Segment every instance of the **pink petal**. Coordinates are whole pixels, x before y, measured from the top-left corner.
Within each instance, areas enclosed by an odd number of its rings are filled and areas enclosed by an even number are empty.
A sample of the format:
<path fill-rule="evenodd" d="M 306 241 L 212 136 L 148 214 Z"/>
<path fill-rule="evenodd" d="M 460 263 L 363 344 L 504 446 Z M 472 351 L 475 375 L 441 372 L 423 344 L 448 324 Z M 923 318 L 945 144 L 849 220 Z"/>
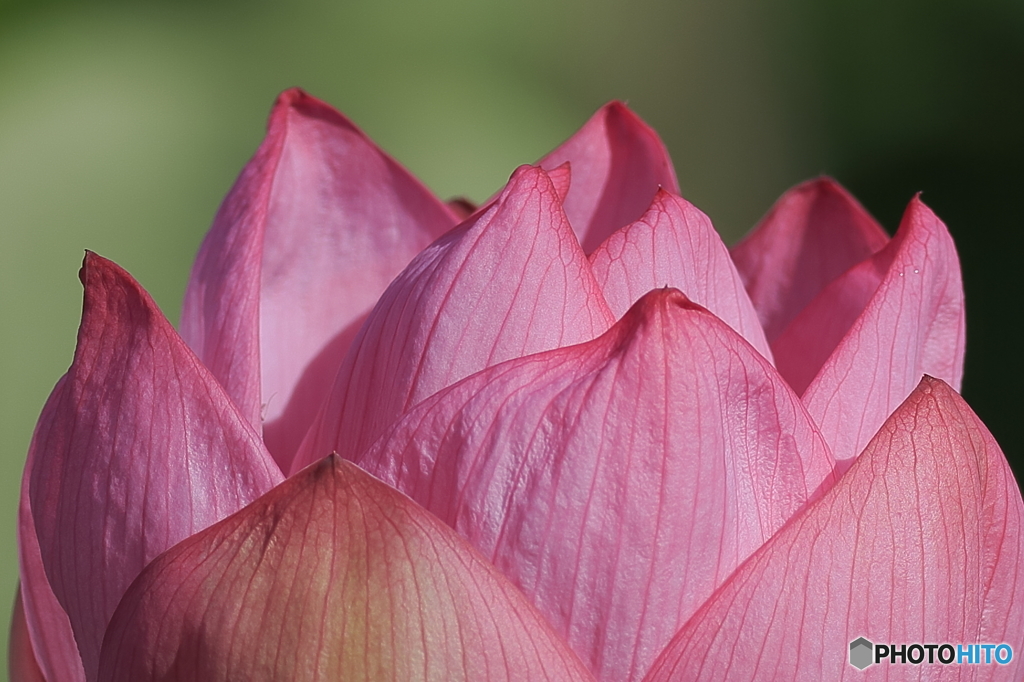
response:
<path fill-rule="evenodd" d="M 12 617 L 8 654 L 8 669 L 10 682 L 46 682 L 35 656 L 30 639 L 23 606 L 20 587 L 16 591 L 16 597 Z"/>
<path fill-rule="evenodd" d="M 797 317 L 773 345 L 778 368 L 799 393 L 829 443 L 837 460 L 849 460 L 859 453 L 884 421 L 914 388 L 923 373 L 938 377 L 958 389 L 962 378 L 965 326 L 963 292 L 958 259 L 952 239 L 942 222 L 916 197 L 909 205 L 897 235 L 883 250 L 834 281 Z"/>
<path fill-rule="evenodd" d="M 545 169 L 558 197 L 559 201 L 564 205 L 571 186 L 571 164 L 567 161 L 555 168 Z"/>
<path fill-rule="evenodd" d="M 239 513 L 176 546 L 149 566 L 122 601 L 104 641 L 101 681 L 187 680 L 260 682 L 266 680 L 592 680 L 580 662 L 511 584 L 451 530 L 403 496 L 334 455 L 295 476 Z"/>
<path fill-rule="evenodd" d="M 958 395 L 942 382 L 928 377 L 891 417 L 837 485 L 784 528 L 735 573 L 679 633 L 654 666 L 647 680 L 819 680 L 902 679 L 1018 679 L 1024 670 L 1019 653 L 1024 645 L 1024 503 L 1003 455 L 991 435 Z M 862 636 L 875 643 L 1009 643 L 1015 652 L 1011 665 L 919 665 L 881 664 L 860 672 L 847 663 L 850 642 Z"/>
<path fill-rule="evenodd" d="M 270 117 L 267 137 L 223 204 L 197 258 L 186 295 L 182 318 L 182 334 L 258 430 L 263 420 L 266 444 L 285 471 L 330 386 L 340 362 L 364 317 L 391 280 L 421 250 L 456 223 L 455 214 L 332 107 L 294 88 L 281 94 Z"/>
<path fill-rule="evenodd" d="M 765 357 L 771 359 L 771 352 L 756 314 L 728 252 L 707 216 L 680 197 L 659 189 L 650 207 L 640 220 L 613 234 L 590 255 L 595 276 L 614 315 L 619 318 L 642 296 L 652 289 L 669 286 L 682 290 L 689 299 L 709 309 L 743 336 Z"/>
<path fill-rule="evenodd" d="M 82 660 L 67 613 L 55 595 L 46 574 L 39 544 L 29 491 L 30 483 L 29 468 L 33 463 L 31 448 L 22 481 L 19 506 L 18 537 L 20 585 L 19 590 L 27 631 L 35 657 L 45 678 L 52 681 L 84 682 L 86 678 Z M 58 406 L 66 401 L 68 376 L 64 375 L 58 383 L 49 397 L 36 426 L 33 443 L 55 427 L 58 419 Z"/>
<path fill-rule="evenodd" d="M 678 185 L 671 161 L 657 133 L 621 102 L 611 102 L 603 107 L 574 135 L 540 161 L 539 165 L 548 171 L 569 161 L 572 167 L 572 183 L 565 201 L 565 210 L 585 252 L 590 253 L 616 230 L 637 220 L 646 211 L 660 186 L 678 195 Z"/>
<path fill-rule="evenodd" d="M 778 370 L 798 394 L 803 395 L 836 350 L 838 345 L 851 330 L 876 292 L 891 262 L 895 249 L 883 249 L 883 251 L 855 266 L 832 282 L 810 303 L 801 312 L 772 344 Z"/>
<path fill-rule="evenodd" d="M 554 186 L 540 168 L 525 166 L 515 172 L 505 190 L 493 204 L 421 253 L 384 293 L 343 363 L 321 424 L 315 425 L 294 464 L 293 471 L 334 451 L 352 457 L 368 446 L 401 414 L 435 392 L 475 372 L 508 359 L 589 340 L 606 330 L 614 322 L 586 260 L 566 219 Z"/>
<path fill-rule="evenodd" d="M 81 274 L 86 290 L 75 360 L 45 408 L 28 454 L 22 504 L 22 582 L 36 595 L 35 581 L 46 580 L 69 619 L 88 679 L 94 679 L 104 629 L 125 589 L 148 562 L 171 545 L 230 514 L 278 483 L 282 476 L 258 438 L 213 377 L 184 344 L 145 291 L 117 265 L 88 253 Z M 25 601 L 30 628 L 45 639 L 50 633 L 32 619 L 53 617 L 52 604 Z M 39 549 L 43 576 L 32 553 Z"/>
<path fill-rule="evenodd" d="M 608 333 L 589 343 L 522 358 L 488 369 L 428 399 L 405 417 L 357 463 L 411 496 L 473 543 L 528 596 L 601 680 L 638 679 L 680 626 L 744 558 L 760 546 L 823 485 L 831 485 L 832 462 L 826 446 L 799 401 L 766 360 L 720 320 L 676 291 L 665 289 L 645 295 Z"/>
<path fill-rule="evenodd" d="M 745 283 L 769 341 L 773 342 L 799 313 L 831 282 L 850 268 L 884 247 L 889 237 L 860 204 L 831 178 L 823 177 L 802 184 L 786 192 L 752 232 L 732 249 L 732 256 Z"/>

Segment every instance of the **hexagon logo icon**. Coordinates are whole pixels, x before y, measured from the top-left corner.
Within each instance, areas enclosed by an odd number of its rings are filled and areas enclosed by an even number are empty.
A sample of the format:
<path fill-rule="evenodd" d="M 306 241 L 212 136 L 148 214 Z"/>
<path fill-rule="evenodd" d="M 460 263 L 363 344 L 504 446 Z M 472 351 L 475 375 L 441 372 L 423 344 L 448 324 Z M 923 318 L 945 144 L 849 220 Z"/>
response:
<path fill-rule="evenodd" d="M 849 663 L 861 671 L 873 663 L 873 643 L 862 636 L 850 643 L 850 648 Z"/>

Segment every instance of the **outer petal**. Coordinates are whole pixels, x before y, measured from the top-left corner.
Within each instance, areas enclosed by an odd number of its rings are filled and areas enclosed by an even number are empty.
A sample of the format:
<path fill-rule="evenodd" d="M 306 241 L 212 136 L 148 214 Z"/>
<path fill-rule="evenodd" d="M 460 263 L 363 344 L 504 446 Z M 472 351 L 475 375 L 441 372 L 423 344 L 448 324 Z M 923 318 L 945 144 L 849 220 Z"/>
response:
<path fill-rule="evenodd" d="M 606 330 L 614 321 L 561 208 L 559 198 L 545 171 L 526 165 L 515 172 L 503 193 L 488 210 L 480 213 L 420 254 L 384 294 L 346 357 L 319 425 L 315 425 L 292 469 L 296 470 L 332 451 L 352 457 L 368 446 L 401 414 L 435 392 L 481 369 L 508 359 L 589 340 Z"/>
<path fill-rule="evenodd" d="M 835 488 L 797 517 L 742 566 L 682 630 L 651 671 L 649 682 L 668 680 L 720 680 L 1019 679 L 1024 667 L 1019 653 L 1024 645 L 1024 503 L 998 445 L 962 399 L 943 382 L 928 377 L 892 416 Z M 850 642 L 861 636 L 878 643 L 1009 643 L 1015 651 L 1011 665 L 877 665 L 860 672 L 847 663 Z"/>
<path fill-rule="evenodd" d="M 615 231 L 637 220 L 646 211 L 659 186 L 678 194 L 678 184 L 670 158 L 657 133 L 621 102 L 611 102 L 603 107 L 574 135 L 538 162 L 548 171 L 566 162 L 572 165 L 572 184 L 565 202 L 565 210 L 585 252 L 590 253 Z"/>
<path fill-rule="evenodd" d="M 334 455 L 310 467 L 242 511 L 172 549 L 149 566 L 121 603 L 105 639 L 100 679 L 106 681 L 189 680 L 218 681 L 323 680 L 411 681 L 420 680 L 592 680 L 584 667 L 515 588 L 453 532 L 408 499 Z"/>
<path fill-rule="evenodd" d="M 609 332 L 590 343 L 518 359 L 489 369 L 430 398 L 406 416 L 358 462 L 408 494 L 468 538 L 525 593 L 602 680 L 637 679 L 678 628 L 743 559 L 763 543 L 811 497 L 818 485 L 831 485 L 831 460 L 825 445 L 799 401 L 766 360 L 721 321 L 674 290 L 657 290 L 646 296 Z"/>
<path fill-rule="evenodd" d="M 31 643 L 22 602 L 20 585 L 16 592 L 16 597 L 12 617 L 8 654 L 8 669 L 10 682 L 45 682 L 45 678 L 36 659 Z"/>
<path fill-rule="evenodd" d="M 22 580 L 27 585 L 43 579 L 33 563 L 36 546 L 50 587 L 69 618 L 88 679 L 95 679 L 101 640 L 108 621 L 126 588 L 150 560 L 172 545 L 240 508 L 281 481 L 281 474 L 260 441 L 215 380 L 187 348 L 141 287 L 115 264 L 88 253 L 81 273 L 86 295 L 75 360 L 45 408 L 29 452 L 23 491 L 22 541 L 33 522 L 38 546 L 22 545 Z M 50 610 L 26 613 L 34 636 L 48 637 L 46 626 L 33 625 L 33 618 L 53 616 Z"/>
<path fill-rule="evenodd" d="M 801 184 L 785 193 L 751 233 L 732 249 L 732 255 L 760 318 L 769 342 L 773 342 L 799 313 L 831 282 L 847 270 L 883 248 L 889 237 L 860 204 L 831 178 L 824 177 Z"/>
<path fill-rule="evenodd" d="M 294 88 L 280 95 L 269 120 L 267 137 L 225 201 L 197 257 L 185 299 L 181 333 L 224 386 L 257 430 L 263 418 L 265 442 L 285 471 L 320 404 L 326 396 L 341 360 L 366 314 L 389 283 L 416 254 L 457 222 L 453 213 L 342 115 L 326 104 Z"/>
<path fill-rule="evenodd" d="M 19 591 L 25 618 L 25 624 L 35 657 L 45 678 L 51 681 L 83 682 L 86 678 L 81 657 L 67 613 L 56 597 L 47 577 L 41 553 L 31 504 L 29 467 L 33 465 L 33 452 L 31 448 L 22 481 L 19 506 L 18 531 L 19 571 L 21 579 Z M 66 401 L 68 376 L 64 375 L 57 384 L 47 401 L 35 429 L 33 443 L 54 428 L 58 420 L 58 406 Z"/>
<path fill-rule="evenodd" d="M 764 356 L 771 359 L 771 353 L 755 311 L 726 248 L 712 226 L 710 219 L 686 200 L 659 189 L 653 202 L 641 219 L 609 237 L 590 257 L 595 276 L 614 315 L 619 318 L 643 295 L 655 288 L 669 286 L 680 289 L 693 301 L 707 308 L 736 330 Z"/>
<path fill-rule="evenodd" d="M 897 235 L 881 252 L 844 274 L 820 294 L 773 344 L 778 368 L 799 393 L 808 382 L 802 398 L 829 443 L 837 460 L 849 460 L 859 453 L 883 422 L 913 389 L 922 374 L 934 375 L 958 389 L 961 383 L 965 344 L 964 298 L 958 259 L 952 239 L 942 222 L 916 197 L 909 205 Z"/>

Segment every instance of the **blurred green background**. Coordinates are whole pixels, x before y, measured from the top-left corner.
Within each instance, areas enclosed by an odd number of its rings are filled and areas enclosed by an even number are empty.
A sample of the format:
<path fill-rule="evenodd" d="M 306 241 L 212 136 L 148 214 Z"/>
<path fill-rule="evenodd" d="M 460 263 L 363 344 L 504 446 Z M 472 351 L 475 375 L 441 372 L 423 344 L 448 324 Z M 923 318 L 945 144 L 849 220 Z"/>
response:
<path fill-rule="evenodd" d="M 49 390 L 71 361 L 81 302 L 77 271 L 86 247 L 118 262 L 141 280 L 172 320 L 177 319 L 190 263 L 221 199 L 262 138 L 266 115 L 278 91 L 296 84 L 341 109 L 444 198 L 458 194 L 481 200 L 500 187 L 518 164 L 535 160 L 574 131 L 602 102 L 622 98 L 661 133 L 675 162 L 684 195 L 710 215 L 729 243 L 745 233 L 785 188 L 820 173 L 832 174 L 854 192 L 891 232 L 915 191 L 948 223 L 961 252 L 968 305 L 967 399 L 989 425 L 1020 474 L 1022 361 L 1019 348 L 1024 211 L 1016 197 L 1024 182 L 1024 7 L 1020 0 L 819 2 L 810 0 L 601 1 L 492 3 L 297 0 L 291 3 L 169 0 L 80 2 L 0 0 L 0 487 L 0 614 L 12 600 L 16 577 L 15 520 L 20 473 L 34 421 Z"/>

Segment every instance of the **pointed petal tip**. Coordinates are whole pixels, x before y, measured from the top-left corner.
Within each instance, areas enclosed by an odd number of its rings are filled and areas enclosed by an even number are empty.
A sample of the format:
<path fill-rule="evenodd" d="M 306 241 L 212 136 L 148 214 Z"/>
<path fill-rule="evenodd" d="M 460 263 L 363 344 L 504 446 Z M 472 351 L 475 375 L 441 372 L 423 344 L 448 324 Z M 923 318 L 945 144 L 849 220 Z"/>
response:
<path fill-rule="evenodd" d="M 622 317 L 617 324 L 619 328 L 631 330 L 661 315 L 687 314 L 694 313 L 706 316 L 724 327 L 730 327 L 709 309 L 689 297 L 686 293 L 675 287 L 667 285 L 652 290 L 645 294 L 636 301 Z"/>
<path fill-rule="evenodd" d="M 274 103 L 275 107 L 280 106 L 292 106 L 297 103 L 307 100 L 320 101 L 310 95 L 300 87 L 295 86 L 284 90 L 277 97 Z"/>
<path fill-rule="evenodd" d="M 644 128 L 648 129 L 654 132 L 646 122 L 634 111 L 629 106 L 625 101 L 616 99 L 608 102 L 598 110 L 597 115 L 604 116 L 605 118 L 620 117 L 628 118 L 632 123 Z"/>
<path fill-rule="evenodd" d="M 86 249 L 84 253 L 82 265 L 79 272 L 79 277 L 83 284 L 86 282 L 90 272 L 95 268 L 101 268 L 108 264 L 113 264 L 112 262 L 91 250 Z"/>
<path fill-rule="evenodd" d="M 560 203 L 564 203 L 571 184 L 571 165 L 568 160 L 559 165 L 546 169 L 537 164 L 522 164 L 511 173 L 505 185 L 487 200 L 478 205 L 463 197 L 454 197 L 445 202 L 447 206 L 459 220 L 460 224 L 483 213 L 510 196 L 527 188 L 532 184 L 541 187 L 545 186 L 545 179 L 550 182 Z"/>
<path fill-rule="evenodd" d="M 566 198 L 571 186 L 571 165 L 569 161 L 565 161 L 564 163 L 546 172 L 553 185 L 560 202 L 564 204 Z"/>
<path fill-rule="evenodd" d="M 913 196 L 908 203 L 901 221 L 901 225 L 911 216 L 922 214 L 939 222 L 945 224 L 935 213 L 922 199 L 923 191 L 918 191 Z"/>
<path fill-rule="evenodd" d="M 84 285 L 86 284 L 90 267 L 96 255 L 95 253 L 87 249 L 86 248 L 83 258 L 82 264 L 79 270 L 78 275 L 80 282 Z"/>
<path fill-rule="evenodd" d="M 285 123 L 290 113 L 294 112 L 308 118 L 319 119 L 337 125 L 351 129 L 363 137 L 367 137 L 351 120 L 330 104 L 309 94 L 301 88 L 293 87 L 282 92 L 276 98 L 268 120 L 268 130 L 273 129 L 276 125 Z"/>
<path fill-rule="evenodd" d="M 273 111 L 292 109 L 310 110 L 314 111 L 318 110 L 345 118 L 338 110 L 326 102 L 310 94 L 301 88 L 297 87 L 293 87 L 282 91 L 275 100 L 273 107 Z"/>
<path fill-rule="evenodd" d="M 620 134 L 626 130 L 631 130 L 646 136 L 653 145 L 665 155 L 663 161 L 667 166 L 667 174 L 665 178 L 669 183 L 671 189 L 678 192 L 678 183 L 674 169 L 668 157 L 668 152 L 658 132 L 624 102 L 620 100 L 612 100 L 603 106 L 594 117 L 603 116 L 606 121 L 614 127 L 619 128 Z"/>
<path fill-rule="evenodd" d="M 630 119 L 634 122 L 646 127 L 646 123 L 641 119 L 637 113 L 632 110 L 626 102 L 617 99 L 609 101 L 598 110 L 597 114 L 606 118 L 617 117 L 624 117 Z"/>
<path fill-rule="evenodd" d="M 650 291 L 637 300 L 613 327 L 606 332 L 609 339 L 614 339 L 618 348 L 623 349 L 631 347 L 638 337 L 651 335 L 652 330 L 667 329 L 680 323 L 680 315 L 696 315 L 705 316 L 710 319 L 712 325 L 719 324 L 727 326 L 705 308 L 688 297 L 680 290 L 670 286 L 665 286 Z M 658 336 L 660 332 L 654 331 L 654 335 Z"/>
<path fill-rule="evenodd" d="M 689 202 L 680 196 L 675 194 L 668 190 L 663 185 L 659 185 L 657 189 L 654 197 L 652 200 L 652 205 L 665 202 L 671 199 L 679 199 L 689 204 Z"/>
<path fill-rule="evenodd" d="M 310 476 L 311 480 L 316 480 L 325 476 L 338 476 L 340 473 L 348 471 L 347 466 L 356 467 L 352 464 L 345 461 L 336 451 L 332 451 L 330 454 L 312 463 L 305 469 L 306 475 Z"/>
<path fill-rule="evenodd" d="M 653 289 L 639 298 L 627 311 L 610 331 L 617 329 L 621 333 L 628 335 L 632 334 L 640 327 L 664 315 L 670 315 L 676 309 L 699 312 L 708 312 L 704 308 L 687 297 L 685 293 L 674 287 L 666 286 Z"/>
<path fill-rule="evenodd" d="M 101 255 L 92 250 L 86 249 L 84 253 L 82 268 L 84 270 L 93 270 L 91 269 L 105 270 L 103 269 L 119 272 L 127 273 L 127 271 L 116 263 L 116 262 Z"/>
<path fill-rule="evenodd" d="M 284 90 L 277 96 L 274 103 L 274 107 L 288 107 L 311 96 L 300 87 L 292 87 Z"/>
<path fill-rule="evenodd" d="M 516 168 L 510 176 L 507 184 L 502 193 L 503 194 L 511 192 L 513 187 L 518 183 L 533 182 L 537 182 L 541 177 L 545 178 L 549 178 L 548 172 L 543 169 L 540 165 L 526 164 L 522 164 Z M 568 161 L 552 169 L 556 171 L 564 166 L 568 166 Z"/>
<path fill-rule="evenodd" d="M 496 202 L 501 203 L 509 199 L 518 200 L 522 193 L 535 189 L 543 196 L 555 203 L 567 224 L 567 218 L 564 218 L 564 211 L 561 207 L 569 190 L 571 179 L 570 165 L 568 161 L 550 170 L 546 170 L 539 165 L 524 164 L 518 167 L 511 175 L 505 186 L 499 194 Z"/>
<path fill-rule="evenodd" d="M 797 185 L 792 191 L 827 193 L 850 194 L 840 184 L 836 179 L 828 175 L 823 174 L 813 178 L 809 179 Z"/>
<path fill-rule="evenodd" d="M 837 180 L 831 176 L 823 174 L 800 183 L 783 194 L 772 209 L 773 212 L 778 206 L 796 199 L 807 202 L 812 205 L 819 201 L 828 204 L 838 202 L 833 210 L 839 209 L 851 213 L 857 220 L 861 220 L 868 224 L 875 223 L 879 231 L 884 235 L 884 231 L 867 209 L 863 206 L 857 198 Z M 772 215 L 770 211 L 765 219 Z M 877 235 L 870 235 L 875 237 L 877 242 Z"/>
<path fill-rule="evenodd" d="M 856 197 L 837 180 L 831 176 L 823 174 L 800 183 L 786 191 L 780 198 L 776 205 L 798 197 L 803 201 L 816 202 L 838 201 L 856 211 L 867 213 Z"/>
<path fill-rule="evenodd" d="M 920 403 L 926 400 L 932 401 L 933 405 L 932 409 L 954 409 L 970 416 L 971 420 L 979 427 L 987 432 L 987 428 L 970 406 L 953 386 L 942 379 L 928 374 L 922 374 L 920 381 L 897 410 L 910 410 L 903 405 L 919 405 L 917 409 L 921 410 Z M 992 437 L 992 443 L 998 448 L 998 444 Z"/>
<path fill-rule="evenodd" d="M 633 306 L 628 314 L 639 315 L 648 315 L 652 312 L 657 311 L 668 310 L 674 307 L 690 310 L 702 311 L 706 312 L 706 309 L 693 301 L 682 291 L 674 287 L 665 286 L 652 290 L 640 298 Z"/>
<path fill-rule="evenodd" d="M 640 220 L 644 220 L 648 218 L 648 214 L 652 211 L 657 211 L 676 210 L 684 214 L 687 212 L 694 212 L 700 215 L 701 219 L 705 220 L 714 232 L 710 217 L 690 201 L 672 189 L 659 185 L 652 199 L 649 207 L 642 216 L 641 214 Z"/>
<path fill-rule="evenodd" d="M 120 289 L 129 295 L 132 306 L 140 305 L 145 309 L 159 311 L 159 308 L 145 289 L 129 272 L 115 262 L 97 254 L 87 249 L 78 276 L 84 288 L 85 305 L 89 305 L 96 302 L 101 295 L 108 295 L 115 289 Z"/>

